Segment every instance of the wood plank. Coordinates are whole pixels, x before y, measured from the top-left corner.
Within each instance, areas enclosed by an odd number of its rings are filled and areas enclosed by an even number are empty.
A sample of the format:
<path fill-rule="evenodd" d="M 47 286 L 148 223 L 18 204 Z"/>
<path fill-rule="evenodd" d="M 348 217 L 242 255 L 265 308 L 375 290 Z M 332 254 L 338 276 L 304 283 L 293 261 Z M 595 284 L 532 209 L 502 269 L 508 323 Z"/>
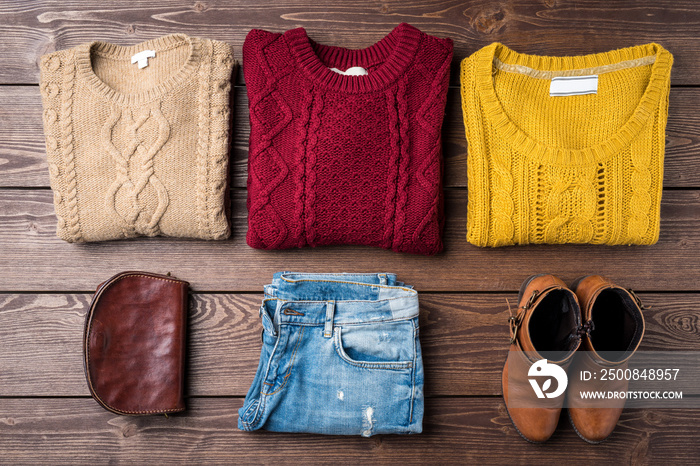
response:
<path fill-rule="evenodd" d="M 0 399 L 0 448 L 3 452 L 3 461 L 9 464 L 26 463 L 61 464 L 90 463 L 210 463 L 357 464 L 399 464 L 414 463 L 455 464 L 494 463 L 516 458 L 519 464 L 570 464 L 583 462 L 595 464 L 694 464 L 700 452 L 700 443 L 695 441 L 700 424 L 700 418 L 690 410 L 625 410 L 613 435 L 601 445 L 591 445 L 578 438 L 565 415 L 561 416 L 557 431 L 546 444 L 534 446 L 521 439 L 511 424 L 501 400 L 477 398 L 432 399 L 427 401 L 423 435 L 379 435 L 371 438 L 239 431 L 236 426 L 241 399 L 212 399 L 190 399 L 187 414 L 170 416 L 124 417 L 107 412 L 90 399 Z"/>
<path fill-rule="evenodd" d="M 118 2 L 89 2 L 72 0 L 57 3 L 35 1 L 11 2 L 0 9 L 0 33 L 3 38 L 0 48 L 3 64 L 0 68 L 0 83 L 38 83 L 38 57 L 48 52 L 72 47 L 96 39 L 129 45 L 166 34 L 178 32 L 226 41 L 234 45 L 235 57 L 241 59 L 241 48 L 247 32 L 254 27 L 279 32 L 301 26 L 306 27 L 311 37 L 319 43 L 356 48 L 366 47 L 381 39 L 398 23 L 406 21 L 428 33 L 441 37 L 451 37 L 455 42 L 452 82 L 458 83 L 458 61 L 493 41 L 502 42 L 524 53 L 547 55 L 575 55 L 599 52 L 650 42 L 659 42 L 675 54 L 676 64 L 672 78 L 674 84 L 699 85 L 700 65 L 696 59 L 700 52 L 700 5 L 691 1 L 660 0 L 649 6 L 642 6 L 631 0 L 603 3 L 595 0 L 548 2 L 532 0 L 494 4 L 489 2 L 448 0 L 437 3 L 388 1 L 379 4 L 368 0 L 346 2 L 330 5 L 287 1 L 266 5 L 250 0 L 227 4 L 208 2 L 173 2 L 165 0 L 142 0 L 130 2 L 127 9 Z"/>
<path fill-rule="evenodd" d="M 52 193 L 48 190 L 0 190 L 0 291 L 90 291 L 99 282 L 119 271 L 137 269 L 164 273 L 169 271 L 190 282 L 197 291 L 259 292 L 275 272 L 282 270 L 317 272 L 364 272 L 393 271 L 421 291 L 516 291 L 526 276 L 545 271 L 556 274 L 568 282 L 585 273 L 600 273 L 639 291 L 685 291 L 697 289 L 697 265 L 700 261 L 700 191 L 666 191 L 662 202 L 660 242 L 652 246 L 545 245 L 497 248 L 478 248 L 466 243 L 466 190 L 450 189 L 446 194 L 445 251 L 433 257 L 397 253 L 376 248 L 352 246 L 319 247 L 278 251 L 254 250 L 245 244 L 246 220 L 245 191 L 233 191 L 233 232 L 231 240 L 213 242 L 170 238 L 148 238 L 87 244 L 68 244 L 56 237 Z"/>
<path fill-rule="evenodd" d="M 41 115 L 41 101 L 37 86 L 8 87 L 0 87 L 0 101 L 12 104 L 0 106 L 0 187 L 49 187 L 49 182 Z M 700 188 L 700 159 L 696 156 L 700 149 L 700 116 L 696 110 L 700 105 L 700 89 L 690 88 L 675 88 L 671 91 L 664 176 L 664 187 Z M 445 175 L 444 184 L 448 187 L 467 187 L 466 163 L 467 151 L 459 92 L 458 88 L 450 88 L 443 128 Z M 247 94 L 245 87 L 234 87 L 234 129 L 232 135 L 231 164 L 232 186 L 246 188 L 249 127 Z"/>
<path fill-rule="evenodd" d="M 552 440 L 538 447 L 524 442 L 512 426 L 500 396 L 500 372 L 507 347 L 506 298 L 513 302 L 521 281 L 532 272 L 552 272 L 569 282 L 579 275 L 597 272 L 636 290 L 651 309 L 645 311 L 647 327 L 642 350 L 700 351 L 700 320 L 697 267 L 700 262 L 700 86 L 700 3 L 687 0 L 660 0 L 654 3 L 551 0 L 402 2 L 396 0 L 317 3 L 284 1 L 268 4 L 246 0 L 236 2 L 135 0 L 126 5 L 118 2 L 30 0 L 0 3 L 0 232 L 0 450 L 3 464 L 202 463 L 487 464 L 506 461 L 527 464 L 571 463 L 696 464 L 700 455 L 698 411 L 661 409 L 625 410 L 614 435 L 602 445 L 588 445 L 577 437 L 564 414 Z M 338 247 L 284 251 L 257 251 L 246 246 L 245 186 L 249 127 L 243 73 L 236 78 L 232 153 L 234 234 L 230 241 L 213 242 L 156 238 L 83 245 L 66 244 L 54 236 L 55 220 L 45 158 L 37 64 L 41 54 L 98 39 L 127 45 L 178 31 L 232 42 L 238 60 L 245 35 L 254 26 L 278 32 L 303 25 L 318 42 L 357 48 L 375 43 L 400 21 L 408 21 L 428 33 L 455 38 L 456 49 L 444 128 L 447 199 L 446 251 L 436 257 L 418 257 L 370 248 Z M 479 249 L 466 243 L 466 144 L 457 85 L 459 60 L 494 40 L 526 53 L 556 55 L 598 52 L 653 41 L 661 43 L 675 55 L 664 182 L 664 194 L 661 241 L 652 247 L 548 246 Z M 307 271 L 393 271 L 421 292 L 421 330 L 426 376 L 425 434 L 414 436 L 379 436 L 373 438 L 238 432 L 237 414 L 257 366 L 260 348 L 258 307 L 262 285 L 283 268 Z M 125 268 L 170 272 L 193 283 L 188 354 L 188 412 L 170 417 L 121 417 L 105 411 L 87 396 L 81 353 L 83 323 L 91 291 L 97 283 Z"/>
<path fill-rule="evenodd" d="M 21 294 L 17 295 L 0 295 L 0 352 L 3 356 L 0 371 L 0 396 L 8 397 L 89 395 L 82 366 L 82 339 L 84 319 L 92 296 L 84 294 Z M 421 312 L 421 342 L 423 351 L 427 396 L 481 395 L 493 396 L 501 394 L 500 374 L 508 350 L 507 299 L 514 305 L 518 294 L 420 294 Z M 260 352 L 260 324 L 258 310 L 262 294 L 193 294 L 189 322 L 187 393 L 191 396 L 242 396 L 246 394 L 257 368 Z M 656 294 L 640 293 L 643 302 L 653 308 L 644 311 L 647 325 L 641 351 L 700 351 L 700 294 Z"/>

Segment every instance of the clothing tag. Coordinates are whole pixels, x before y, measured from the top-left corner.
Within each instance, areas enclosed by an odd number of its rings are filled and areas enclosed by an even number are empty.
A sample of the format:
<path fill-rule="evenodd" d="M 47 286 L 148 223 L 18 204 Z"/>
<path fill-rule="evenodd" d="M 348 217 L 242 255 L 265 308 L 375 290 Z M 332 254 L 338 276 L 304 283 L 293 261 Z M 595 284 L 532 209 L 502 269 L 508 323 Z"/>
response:
<path fill-rule="evenodd" d="M 131 63 L 133 64 L 138 62 L 138 70 L 148 66 L 148 58 L 154 58 L 156 53 L 155 50 L 145 50 L 134 54 L 131 58 Z"/>
<path fill-rule="evenodd" d="M 349 67 L 346 71 L 342 71 L 336 68 L 329 68 L 333 71 L 337 73 L 342 75 L 361 76 L 366 75 L 368 74 L 367 70 L 361 67 L 357 66 L 353 67 Z"/>
<path fill-rule="evenodd" d="M 550 88 L 550 96 L 567 96 L 591 94 L 597 94 L 598 84 L 598 75 L 591 75 L 587 76 L 554 77 L 551 81 Z"/>

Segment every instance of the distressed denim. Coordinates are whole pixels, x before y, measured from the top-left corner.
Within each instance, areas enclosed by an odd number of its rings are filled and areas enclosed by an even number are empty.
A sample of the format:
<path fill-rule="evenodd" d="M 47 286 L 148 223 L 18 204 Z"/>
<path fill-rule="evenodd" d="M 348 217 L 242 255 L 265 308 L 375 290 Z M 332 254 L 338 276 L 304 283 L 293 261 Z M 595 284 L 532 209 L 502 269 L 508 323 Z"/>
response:
<path fill-rule="evenodd" d="M 424 408 L 423 387 L 424 377 L 419 337 L 419 309 L 417 292 L 396 279 L 395 274 L 308 274 L 281 272 L 274 275 L 272 284 L 265 286 L 265 295 L 260 310 L 263 328 L 261 357 L 255 378 L 239 413 L 238 429 L 249 431 L 260 429 L 272 431 L 371 436 L 377 434 L 421 433 Z"/>

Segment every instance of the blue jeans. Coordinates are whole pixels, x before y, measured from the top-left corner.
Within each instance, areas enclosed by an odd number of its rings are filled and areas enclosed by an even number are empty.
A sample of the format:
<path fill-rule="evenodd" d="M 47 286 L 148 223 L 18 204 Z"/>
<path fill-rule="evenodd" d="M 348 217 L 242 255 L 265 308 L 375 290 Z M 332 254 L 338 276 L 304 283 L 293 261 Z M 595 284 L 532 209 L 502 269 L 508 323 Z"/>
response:
<path fill-rule="evenodd" d="M 238 429 L 249 431 L 263 428 L 270 431 L 352 435 L 421 433 L 424 408 L 423 387 L 424 378 L 418 327 L 419 308 L 417 291 L 396 281 L 395 274 L 307 274 L 283 272 L 274 275 L 272 284 L 265 286 L 265 296 L 260 309 L 263 327 L 261 356 L 257 372 L 239 415 Z"/>

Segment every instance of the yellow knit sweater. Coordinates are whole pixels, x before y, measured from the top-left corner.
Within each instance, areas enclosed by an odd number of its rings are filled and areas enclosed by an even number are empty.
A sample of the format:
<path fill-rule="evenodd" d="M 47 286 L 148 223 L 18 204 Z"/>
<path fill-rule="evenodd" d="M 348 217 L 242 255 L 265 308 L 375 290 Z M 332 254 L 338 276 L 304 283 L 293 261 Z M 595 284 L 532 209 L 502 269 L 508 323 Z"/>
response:
<path fill-rule="evenodd" d="M 480 247 L 535 243 L 652 244 L 658 241 L 665 137 L 672 55 L 658 44 L 650 44 L 590 55 L 571 57 L 547 57 L 521 54 L 495 42 L 463 60 L 461 68 L 462 102 L 468 145 L 468 241 Z M 584 95 L 550 96 L 550 84 L 553 77 L 598 75 L 597 93 Z"/>
<path fill-rule="evenodd" d="M 233 64 L 232 47 L 221 42 L 173 34 L 129 47 L 93 42 L 43 56 L 40 62 L 44 125 L 50 178 L 57 218 L 57 236 L 69 242 L 98 241 L 139 236 L 168 236 L 219 239 L 229 237 L 230 231 L 226 216 L 230 80 Z M 132 55 L 148 50 L 156 52 L 142 69 L 132 61 Z"/>

